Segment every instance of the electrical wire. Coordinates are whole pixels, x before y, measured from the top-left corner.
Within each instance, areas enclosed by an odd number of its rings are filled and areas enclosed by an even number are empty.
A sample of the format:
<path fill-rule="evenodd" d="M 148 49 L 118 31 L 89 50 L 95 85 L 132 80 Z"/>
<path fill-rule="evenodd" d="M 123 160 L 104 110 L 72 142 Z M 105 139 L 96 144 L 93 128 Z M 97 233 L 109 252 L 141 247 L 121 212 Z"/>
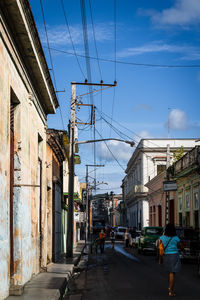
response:
<path fill-rule="evenodd" d="M 87 27 L 87 23 L 85 7 L 85 0 L 80 0 L 81 12 L 82 21 L 83 35 L 84 42 L 85 54 L 85 58 L 87 74 L 87 78 L 89 82 L 92 82 L 91 69 L 90 62 L 89 49 L 88 38 Z M 90 101 L 92 105 L 93 103 L 92 88 L 93 87 L 89 85 L 88 87 L 89 91 Z"/>
<path fill-rule="evenodd" d="M 133 65 L 133 66 L 146 67 L 164 68 L 200 68 L 200 66 L 199 64 L 187 65 L 179 65 L 161 64 L 156 64 L 144 63 L 128 62 L 116 60 L 116 64 Z M 70 55 L 75 55 L 74 53 L 64 50 L 53 48 L 52 47 L 50 48 L 53 52 L 54 51 L 67 54 Z M 102 58 L 98 58 L 100 62 L 101 61 L 104 62 L 115 63 L 115 60 Z M 79 57 L 85 58 L 85 55 L 77 54 L 77 53 L 75 54 Z M 97 58 L 92 56 L 87 57 L 94 60 L 97 60 Z"/>
<path fill-rule="evenodd" d="M 114 69 L 114 73 L 115 81 L 117 80 L 116 77 L 116 0 L 114 0 L 114 62 L 115 60 Z"/>
<path fill-rule="evenodd" d="M 92 9 L 91 0 L 89 0 L 90 14 L 91 18 L 91 22 L 92 26 L 93 36 L 95 48 L 97 60 L 98 67 L 101 80 L 102 80 L 102 74 L 100 66 L 98 51 L 97 47 L 96 38 L 94 23 L 93 18 Z"/>
<path fill-rule="evenodd" d="M 119 121 L 113 120 L 113 122 L 114 122 L 120 126 L 121 127 L 125 129 L 136 136 L 140 139 L 144 139 L 144 138 L 128 128 L 118 122 Z M 149 140 L 149 143 L 158 147 L 160 147 L 160 145 L 156 144 L 156 143 Z M 106 114 L 102 112 L 102 114 L 106 116 L 107 118 L 111 119 L 111 117 Z M 134 140 L 136 144 L 139 144 L 139 142 L 134 139 L 133 139 L 129 137 L 130 139 Z M 151 147 L 146 146 L 147 149 L 151 149 Z M 97 107 L 97 110 L 100 114 L 100 111 Z"/>
<path fill-rule="evenodd" d="M 110 149 L 105 140 L 104 142 L 108 150 L 114 159 L 121 168 L 124 172 L 125 170 L 126 169 L 122 166 L 113 153 Z M 97 129 L 96 130 L 96 131 L 103 140 L 103 138 L 102 136 Z"/>
<path fill-rule="evenodd" d="M 76 57 L 76 60 L 81 73 L 84 79 L 86 78 L 84 74 L 83 70 L 80 64 L 78 57 L 80 55 L 77 55 L 76 51 L 72 37 L 68 21 L 66 12 L 65 7 L 63 1 L 64 0 L 60 0 L 63 12 L 66 25 L 67 26 L 68 32 L 70 39 L 73 50 L 73 53 L 70 53 Z"/>
<path fill-rule="evenodd" d="M 42 15 L 44 26 L 45 32 L 48 48 L 49 55 L 51 67 L 52 72 L 53 76 L 55 90 L 57 91 L 57 87 L 55 74 L 54 69 L 53 61 L 51 53 L 49 41 L 47 29 L 45 18 L 43 5 L 42 0 L 40 0 L 40 3 Z M 64 131 L 65 129 L 65 128 L 62 114 L 60 104 L 59 105 L 59 110 L 62 124 L 63 128 Z M 58 100 L 58 95 L 57 98 Z"/>

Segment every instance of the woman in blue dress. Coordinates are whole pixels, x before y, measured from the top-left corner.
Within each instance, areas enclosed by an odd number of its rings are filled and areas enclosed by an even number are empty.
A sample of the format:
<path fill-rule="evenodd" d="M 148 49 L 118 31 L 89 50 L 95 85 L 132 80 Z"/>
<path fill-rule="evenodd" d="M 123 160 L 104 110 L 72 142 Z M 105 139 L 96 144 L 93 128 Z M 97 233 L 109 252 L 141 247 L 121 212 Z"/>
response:
<path fill-rule="evenodd" d="M 169 292 L 169 296 L 175 296 L 174 289 L 174 285 L 175 273 L 180 272 L 181 268 L 181 263 L 178 248 L 182 248 L 179 237 L 176 234 L 176 230 L 174 225 L 172 224 L 167 224 L 164 234 L 160 238 L 160 242 L 162 242 L 164 249 L 165 249 L 163 257 L 163 264 L 165 268 L 168 272 L 169 286 L 168 290 Z"/>

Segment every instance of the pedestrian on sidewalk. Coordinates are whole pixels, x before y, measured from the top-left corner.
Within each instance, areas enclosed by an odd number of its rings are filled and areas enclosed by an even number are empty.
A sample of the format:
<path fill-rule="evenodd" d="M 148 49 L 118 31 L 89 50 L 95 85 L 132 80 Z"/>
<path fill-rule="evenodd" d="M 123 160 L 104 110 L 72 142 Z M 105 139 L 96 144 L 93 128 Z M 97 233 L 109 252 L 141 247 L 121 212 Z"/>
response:
<path fill-rule="evenodd" d="M 104 251 L 104 245 L 105 243 L 106 235 L 103 229 L 102 229 L 100 233 L 99 232 L 100 246 L 101 253 L 105 252 Z"/>
<path fill-rule="evenodd" d="M 112 249 L 114 249 L 115 241 L 115 234 L 114 229 L 112 229 L 110 234 L 110 238 L 112 245 Z"/>
<path fill-rule="evenodd" d="M 128 248 L 129 244 L 129 237 L 130 233 L 129 235 L 129 230 L 127 227 L 124 235 L 125 245 L 125 247 Z"/>
<path fill-rule="evenodd" d="M 164 249 L 163 262 L 164 268 L 167 270 L 168 274 L 168 280 L 169 284 L 168 291 L 169 296 L 173 297 L 176 296 L 174 292 L 174 287 L 175 275 L 176 273 L 181 271 L 181 263 L 179 255 L 178 248 L 183 248 L 180 243 L 180 239 L 179 238 L 176 234 L 176 230 L 174 225 L 169 223 L 166 227 L 165 230 L 164 234 L 160 238 L 160 243 L 162 243 Z"/>

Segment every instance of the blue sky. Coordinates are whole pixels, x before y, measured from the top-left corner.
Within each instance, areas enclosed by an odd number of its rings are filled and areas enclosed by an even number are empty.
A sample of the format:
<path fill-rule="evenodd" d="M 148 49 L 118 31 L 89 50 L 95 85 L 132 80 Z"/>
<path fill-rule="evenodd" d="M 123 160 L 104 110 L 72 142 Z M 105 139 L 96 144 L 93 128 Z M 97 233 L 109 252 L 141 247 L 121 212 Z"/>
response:
<path fill-rule="evenodd" d="M 199 99 L 200 89 L 200 68 L 180 67 L 152 67 L 130 64 L 128 63 L 176 66 L 200 66 L 200 0 L 167 0 L 163 1 L 151 0 L 116 0 L 116 60 L 123 63 L 116 64 L 110 61 L 115 59 L 114 0 L 91 0 L 92 14 L 99 59 L 100 73 L 96 59 L 90 59 L 92 81 L 112 83 L 117 79 L 117 87 L 96 94 L 93 98 L 94 104 L 97 108 L 96 115 L 96 138 L 100 138 L 97 131 L 105 138 L 114 137 L 120 138 L 118 134 L 107 124 L 110 123 L 119 130 L 121 138 L 138 140 L 143 137 L 165 138 L 169 135 L 166 127 L 169 113 L 170 137 L 177 138 L 184 138 L 199 137 L 200 133 L 199 113 L 200 109 Z M 66 15 L 74 45 L 78 58 L 84 77 L 80 70 L 75 56 L 70 54 L 73 50 L 62 8 L 62 1 L 48 0 L 42 0 L 50 47 L 57 50 L 51 51 L 56 80 L 57 90 L 65 90 L 65 93 L 58 93 L 60 108 L 56 114 L 48 117 L 48 126 L 57 129 L 66 129 L 68 124 L 71 87 L 71 81 L 83 82 L 87 77 L 84 47 L 80 4 L 78 0 L 69 1 L 63 0 Z M 97 181 L 109 183 L 106 185 L 98 185 L 102 189 L 97 192 L 104 192 L 112 190 L 120 192 L 121 179 L 125 176 L 124 170 L 128 160 L 134 149 L 125 144 L 116 142 L 108 142 L 109 147 L 121 166 L 116 162 L 104 143 L 96 143 L 96 163 L 102 163 L 106 166 L 96 171 Z M 40 4 L 40 0 L 30 0 L 30 2 L 49 66 L 51 68 Z M 76 173 L 83 181 L 85 174 L 85 164 L 93 164 L 93 145 L 81 145 L 79 152 L 83 164 L 76 166 Z M 91 57 L 96 57 L 90 11 L 89 0 L 85 0 L 88 30 L 89 50 Z M 79 140 L 94 139 L 93 129 L 80 125 L 79 130 Z M 82 107 L 78 114 L 79 119 L 87 121 L 89 117 L 89 110 Z M 77 87 L 77 96 L 88 92 L 86 87 Z M 90 99 L 87 95 L 81 98 L 82 103 L 90 103 Z M 61 120 L 60 110 L 63 117 L 64 125 Z"/>

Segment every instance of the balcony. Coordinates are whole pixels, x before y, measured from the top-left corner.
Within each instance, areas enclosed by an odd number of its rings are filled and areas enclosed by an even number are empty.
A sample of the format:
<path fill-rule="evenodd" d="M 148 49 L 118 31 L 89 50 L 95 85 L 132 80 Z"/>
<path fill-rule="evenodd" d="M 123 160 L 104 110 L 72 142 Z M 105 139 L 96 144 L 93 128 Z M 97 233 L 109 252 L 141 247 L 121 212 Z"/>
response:
<path fill-rule="evenodd" d="M 131 198 L 141 193 L 147 193 L 148 191 L 148 189 L 143 185 L 135 185 L 130 187 L 128 192 L 126 193 L 125 198 Z"/>
<path fill-rule="evenodd" d="M 200 146 L 196 146 L 196 147 L 192 149 L 192 150 L 188 152 L 179 160 L 174 164 L 174 171 L 175 175 L 179 174 L 181 172 L 196 166 L 200 166 Z"/>

